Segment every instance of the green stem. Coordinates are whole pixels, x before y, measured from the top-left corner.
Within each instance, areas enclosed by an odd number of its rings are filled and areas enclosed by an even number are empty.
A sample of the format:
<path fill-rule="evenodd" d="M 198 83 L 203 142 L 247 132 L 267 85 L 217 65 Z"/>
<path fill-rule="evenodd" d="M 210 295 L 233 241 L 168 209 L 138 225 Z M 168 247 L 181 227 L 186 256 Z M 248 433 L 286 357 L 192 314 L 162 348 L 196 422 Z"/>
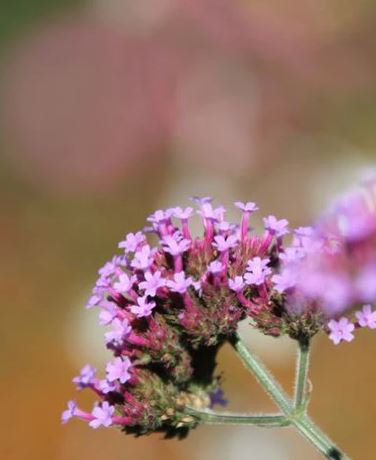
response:
<path fill-rule="evenodd" d="M 276 403 L 278 406 L 284 413 L 289 415 L 291 411 L 291 404 L 288 398 L 284 393 L 283 389 L 276 381 L 272 375 L 255 355 L 249 351 L 245 344 L 241 341 L 240 337 L 236 335 L 231 343 L 244 364 L 254 375 L 256 379 L 268 394 Z"/>
<path fill-rule="evenodd" d="M 351 460 L 347 456 L 338 449 L 335 445 L 312 421 L 306 413 L 305 407 L 301 408 L 297 411 L 287 395 L 271 374 L 255 355 L 251 353 L 241 340 L 239 336 L 235 335 L 231 343 L 244 364 L 252 373 L 256 379 L 278 406 L 285 415 L 304 437 L 310 441 L 327 459 L 336 460 Z M 308 358 L 308 352 L 303 358 L 302 366 L 304 371 L 304 383 L 299 371 L 298 379 L 302 381 L 297 383 L 297 387 L 303 384 L 303 388 L 298 390 L 303 393 L 302 401 L 304 399 L 304 392 L 309 359 Z"/>
<path fill-rule="evenodd" d="M 253 425 L 263 427 L 280 427 L 288 425 L 292 423 L 283 415 L 259 415 L 237 414 L 217 413 L 210 411 L 201 411 L 190 407 L 185 410 L 188 414 L 196 417 L 205 423 L 210 424 L 234 424 L 232 425 L 242 424 Z"/>
<path fill-rule="evenodd" d="M 306 389 L 307 385 L 307 380 L 309 364 L 310 345 L 309 341 L 298 341 L 299 346 L 298 349 L 299 350 L 297 367 L 296 370 L 296 374 L 295 401 L 295 409 L 298 410 L 305 409 L 306 405 L 307 397 L 307 393 Z"/>

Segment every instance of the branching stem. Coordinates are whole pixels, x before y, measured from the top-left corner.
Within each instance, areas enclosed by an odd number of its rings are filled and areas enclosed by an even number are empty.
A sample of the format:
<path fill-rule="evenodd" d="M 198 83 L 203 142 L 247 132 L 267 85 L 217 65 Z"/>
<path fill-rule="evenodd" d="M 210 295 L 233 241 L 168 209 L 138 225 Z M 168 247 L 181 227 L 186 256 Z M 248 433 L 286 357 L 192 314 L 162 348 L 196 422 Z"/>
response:
<path fill-rule="evenodd" d="M 265 427 L 278 427 L 292 425 L 322 453 L 324 457 L 330 460 L 352 460 L 338 449 L 334 443 L 315 425 L 306 413 L 307 399 L 306 388 L 309 363 L 309 342 L 299 342 L 299 353 L 296 377 L 294 402 L 291 401 L 282 388 L 265 366 L 244 344 L 238 335 L 235 335 L 231 343 L 243 363 L 281 410 L 282 414 L 274 415 L 253 415 L 221 414 L 210 411 L 198 411 L 191 408 L 186 409 L 190 414 L 209 424 L 247 424 Z"/>

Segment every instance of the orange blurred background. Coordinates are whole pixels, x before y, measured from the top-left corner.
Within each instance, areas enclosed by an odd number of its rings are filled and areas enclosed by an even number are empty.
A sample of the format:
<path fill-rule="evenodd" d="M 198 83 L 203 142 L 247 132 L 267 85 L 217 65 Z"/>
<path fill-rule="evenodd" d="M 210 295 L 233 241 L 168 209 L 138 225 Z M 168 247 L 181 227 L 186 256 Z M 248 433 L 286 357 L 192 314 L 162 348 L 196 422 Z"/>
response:
<path fill-rule="evenodd" d="M 228 206 L 236 199 L 256 200 L 264 213 L 288 218 L 293 226 L 307 224 L 333 196 L 375 162 L 376 134 L 374 123 L 376 115 L 376 9 L 373 1 L 245 0 L 28 0 L 5 1 L 0 18 L 0 116 L 1 260 L 2 320 L 0 324 L 0 387 L 2 415 L 0 422 L 0 458 L 6 460 L 102 460 L 104 456 L 112 460 L 140 457 L 144 460 L 241 460 L 248 457 L 260 460 L 312 460 L 321 458 L 304 440 L 288 429 L 273 430 L 245 427 L 199 427 L 184 441 L 164 441 L 157 435 L 135 440 L 114 430 L 92 430 L 78 420 L 61 427 L 59 418 L 67 400 L 77 396 L 70 380 L 87 361 L 102 366 L 106 357 L 96 314 L 83 309 L 98 267 L 115 252 L 117 243 L 127 232 L 142 228 L 146 216 L 156 208 L 184 203 L 190 195 L 211 195 Z M 375 334 L 362 329 L 353 343 L 334 347 L 325 336 L 316 339 L 312 357 L 311 378 L 313 382 L 312 416 L 352 458 L 367 460 L 376 458 L 373 429 L 376 407 L 373 391 L 376 385 Z M 233 411 L 273 411 L 274 407 L 226 346 L 219 355 L 219 369 L 225 373 L 224 389 Z M 288 390 L 292 387 L 294 347 L 289 340 L 277 341 L 254 334 L 245 324 L 241 329 L 249 344 L 263 357 Z M 77 395 L 83 406 L 90 402 L 90 395 Z"/>

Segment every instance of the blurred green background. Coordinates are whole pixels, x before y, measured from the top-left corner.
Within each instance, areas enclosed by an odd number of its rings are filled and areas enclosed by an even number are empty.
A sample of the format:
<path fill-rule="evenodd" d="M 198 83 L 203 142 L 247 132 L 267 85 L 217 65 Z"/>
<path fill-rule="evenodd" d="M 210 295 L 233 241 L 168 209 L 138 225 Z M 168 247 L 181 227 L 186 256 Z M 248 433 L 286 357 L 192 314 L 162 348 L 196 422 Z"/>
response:
<path fill-rule="evenodd" d="M 78 420 L 61 427 L 59 419 L 67 400 L 76 395 L 70 380 L 87 361 L 100 366 L 105 358 L 95 312 L 86 312 L 83 307 L 98 268 L 112 255 L 124 233 L 142 228 L 145 217 L 157 207 L 185 203 L 190 195 L 212 195 L 226 205 L 239 198 L 257 201 L 263 213 L 288 218 L 293 226 L 307 224 L 327 202 L 363 170 L 374 165 L 376 146 L 376 44 L 375 40 L 376 12 L 375 1 L 243 0 L 48 0 L 4 0 L 0 8 L 0 116 L 1 260 L 2 320 L 0 324 L 0 390 L 3 415 L 0 422 L 0 458 L 6 460 L 71 460 L 112 458 L 219 460 L 253 458 L 260 460 L 319 459 L 314 450 L 290 430 L 206 427 L 199 428 L 185 441 L 163 441 L 156 436 L 134 440 L 113 430 L 92 430 Z M 373 428 L 376 408 L 373 392 L 376 383 L 375 338 L 370 331 L 360 331 L 352 345 L 332 346 L 325 336 L 316 339 L 311 374 L 314 390 L 310 411 L 319 424 L 355 459 L 376 459 Z M 226 347 L 221 353 L 219 367 L 226 375 L 224 386 L 232 410 L 266 411 L 274 408 Z M 294 349 L 288 341 L 279 342 L 254 335 L 245 324 L 241 331 L 289 390 L 293 373 Z M 91 401 L 84 393 L 78 396 L 83 406 Z"/>

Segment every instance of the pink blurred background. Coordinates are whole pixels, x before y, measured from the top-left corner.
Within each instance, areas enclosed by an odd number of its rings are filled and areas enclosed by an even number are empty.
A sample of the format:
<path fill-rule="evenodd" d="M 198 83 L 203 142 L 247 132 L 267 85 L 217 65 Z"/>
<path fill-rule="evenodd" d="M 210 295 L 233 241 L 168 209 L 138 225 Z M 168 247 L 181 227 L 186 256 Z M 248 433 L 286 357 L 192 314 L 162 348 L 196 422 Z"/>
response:
<path fill-rule="evenodd" d="M 94 431 L 78 421 L 61 427 L 59 414 L 75 391 L 70 380 L 87 360 L 99 366 L 105 359 L 97 317 L 82 308 L 98 267 L 112 255 L 124 233 L 143 227 L 145 217 L 156 207 L 185 203 L 189 195 L 211 195 L 228 205 L 236 199 L 256 200 L 264 213 L 288 218 L 293 226 L 308 223 L 329 200 L 375 162 L 376 70 L 376 9 L 373 1 L 323 0 L 252 1 L 248 0 L 62 0 L 15 0 L 6 4 L 0 20 L 0 125 L 1 249 L 0 280 L 3 297 L 0 331 L 0 388 L 3 415 L 0 422 L 0 458 L 8 460 L 72 460 L 109 458 L 116 460 L 140 456 L 144 459 L 242 460 L 245 455 L 259 460 L 320 459 L 314 450 L 289 429 L 199 427 L 186 441 L 161 441 L 158 435 L 135 440 L 110 429 Z M 375 336 L 362 330 L 354 343 L 334 348 L 324 336 L 316 339 L 312 365 L 313 397 L 310 408 L 314 418 L 352 457 L 370 460 L 376 457 L 372 431 L 376 408 L 373 392 L 376 383 Z M 269 411 L 274 408 L 227 348 L 222 349 L 219 367 L 226 375 L 224 387 L 232 410 Z M 290 390 L 294 366 L 294 349 L 287 339 L 281 343 L 252 334 L 245 323 L 242 333 Z M 83 406 L 91 397 L 81 395 Z"/>

